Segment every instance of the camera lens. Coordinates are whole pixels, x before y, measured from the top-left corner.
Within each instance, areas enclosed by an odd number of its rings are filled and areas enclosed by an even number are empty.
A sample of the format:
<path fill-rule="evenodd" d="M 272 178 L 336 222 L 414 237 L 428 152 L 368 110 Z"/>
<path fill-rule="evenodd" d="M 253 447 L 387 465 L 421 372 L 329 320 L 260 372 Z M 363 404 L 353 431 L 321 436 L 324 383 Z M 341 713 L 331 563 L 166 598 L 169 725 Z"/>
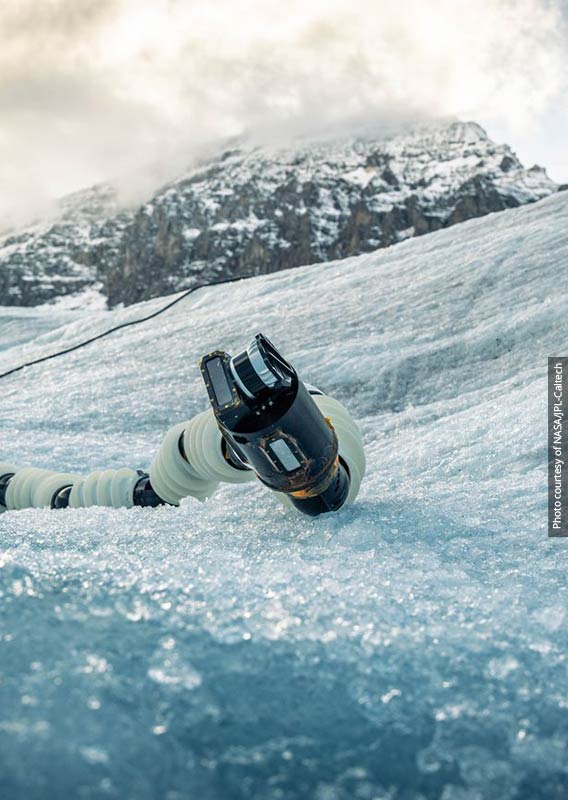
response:
<path fill-rule="evenodd" d="M 269 340 L 261 334 L 258 334 L 245 351 L 231 359 L 230 366 L 235 381 L 246 397 L 254 398 L 269 389 L 273 391 L 290 387 L 295 373 L 292 367 L 283 358 Z"/>

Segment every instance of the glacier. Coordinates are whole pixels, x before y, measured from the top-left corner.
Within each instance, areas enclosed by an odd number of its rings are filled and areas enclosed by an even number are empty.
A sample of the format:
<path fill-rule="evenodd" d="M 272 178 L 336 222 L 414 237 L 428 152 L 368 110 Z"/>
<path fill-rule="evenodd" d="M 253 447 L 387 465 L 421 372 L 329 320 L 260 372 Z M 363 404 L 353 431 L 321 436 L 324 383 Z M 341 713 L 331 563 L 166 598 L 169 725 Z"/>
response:
<path fill-rule="evenodd" d="M 227 486 L 203 505 L 189 498 L 178 508 L 28 510 L 0 515 L 0 796 L 6 800 L 58 798 L 320 800 L 560 800 L 568 795 L 567 551 L 565 542 L 546 537 L 546 358 L 568 351 L 568 192 L 528 206 L 501 212 L 354 258 L 285 271 L 197 292 L 160 317 L 0 381 L 1 461 L 83 472 L 102 467 L 147 467 L 167 428 L 207 407 L 197 359 L 217 347 L 236 352 L 259 330 L 272 338 L 307 380 L 342 401 L 362 426 L 369 470 L 356 505 L 314 520 L 286 511 L 261 485 Z M 1 372 L 160 307 L 164 298 L 112 311 L 50 307 L 0 309 Z"/>

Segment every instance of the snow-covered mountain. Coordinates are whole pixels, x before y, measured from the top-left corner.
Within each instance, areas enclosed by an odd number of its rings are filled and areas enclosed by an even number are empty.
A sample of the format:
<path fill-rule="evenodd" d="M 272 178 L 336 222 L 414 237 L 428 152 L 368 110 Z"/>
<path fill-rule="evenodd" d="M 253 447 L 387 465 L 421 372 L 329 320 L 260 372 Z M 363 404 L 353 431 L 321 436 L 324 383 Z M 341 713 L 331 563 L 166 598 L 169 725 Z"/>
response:
<path fill-rule="evenodd" d="M 568 351 L 568 299 L 566 295 L 568 192 L 529 206 L 470 221 L 375 253 L 199 291 L 162 316 L 2 381 L 0 461 L 82 471 L 124 465 L 147 467 L 166 429 L 207 406 L 196 359 L 219 346 L 235 353 L 260 329 L 271 337 L 307 379 L 345 402 L 364 432 L 369 470 L 356 506 L 315 520 L 286 513 L 262 486 L 228 486 L 203 505 L 188 499 L 180 508 L 12 512 L 0 516 L 0 796 L 4 798 L 206 798 L 210 800 L 371 800 L 564 800 L 568 792 L 566 545 L 546 538 L 546 357 Z M 55 350 L 162 305 L 163 299 L 117 311 L 68 312 L 58 308 L 8 309 L 0 314 L 0 331 L 9 329 L 14 345 L 1 353 L 4 368 Z"/>
<path fill-rule="evenodd" d="M 283 149 L 237 147 L 196 166 L 135 210 L 119 212 L 112 188 L 101 186 L 66 198 L 59 218 L 0 237 L 0 302 L 6 305 L 35 305 L 96 286 L 112 304 L 134 302 L 188 287 L 198 280 L 269 273 L 288 268 L 367 252 L 471 218 L 538 200 L 558 189 L 539 166 L 526 170 L 508 146 L 495 144 L 475 123 L 452 123 L 434 127 L 421 127 L 405 133 L 384 133 L 323 142 L 310 142 Z"/>

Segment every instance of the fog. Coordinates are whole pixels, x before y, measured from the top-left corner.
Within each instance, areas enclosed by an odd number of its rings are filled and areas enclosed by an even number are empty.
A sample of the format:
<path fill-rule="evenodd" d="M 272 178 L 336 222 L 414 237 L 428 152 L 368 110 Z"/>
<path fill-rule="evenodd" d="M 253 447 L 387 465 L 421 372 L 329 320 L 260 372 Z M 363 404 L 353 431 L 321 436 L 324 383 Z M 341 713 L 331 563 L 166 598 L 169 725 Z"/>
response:
<path fill-rule="evenodd" d="M 562 3 L 543 0 L 399 0 L 312 0 L 281 2 L 270 0 L 237 0 L 206 3 L 189 0 L 3 0 L 0 9 L 0 219 L 15 224 L 49 209 L 55 197 L 98 181 L 113 179 L 118 183 L 124 202 L 136 202 L 158 184 L 186 167 L 198 154 L 229 137 L 246 135 L 265 142 L 284 143 L 297 136 L 348 130 L 362 125 L 380 128 L 403 120 L 454 117 L 479 120 L 493 135 L 517 147 L 522 158 L 556 164 L 552 177 L 562 180 L 564 136 L 558 131 L 568 120 L 559 109 L 566 99 L 567 49 Z M 549 131 L 552 118 L 557 129 Z"/>

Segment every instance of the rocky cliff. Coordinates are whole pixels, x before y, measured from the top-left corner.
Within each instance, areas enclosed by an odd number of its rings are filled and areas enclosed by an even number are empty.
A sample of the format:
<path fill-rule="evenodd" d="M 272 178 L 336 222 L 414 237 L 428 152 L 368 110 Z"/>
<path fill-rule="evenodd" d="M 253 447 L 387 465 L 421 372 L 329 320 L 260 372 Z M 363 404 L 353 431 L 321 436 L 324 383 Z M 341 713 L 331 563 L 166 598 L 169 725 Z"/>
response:
<path fill-rule="evenodd" d="M 62 200 L 58 218 L 0 237 L 0 305 L 35 305 L 97 286 L 111 305 L 133 302 L 190 287 L 194 282 L 227 276 L 259 274 L 362 253 L 482 215 L 535 201 L 559 189 L 539 166 L 526 170 L 508 146 L 495 144 L 476 123 L 454 123 L 393 134 L 369 135 L 335 141 L 306 143 L 284 149 L 242 147 L 231 149 L 188 171 L 135 210 L 118 210 L 113 187 L 102 185 Z"/>

